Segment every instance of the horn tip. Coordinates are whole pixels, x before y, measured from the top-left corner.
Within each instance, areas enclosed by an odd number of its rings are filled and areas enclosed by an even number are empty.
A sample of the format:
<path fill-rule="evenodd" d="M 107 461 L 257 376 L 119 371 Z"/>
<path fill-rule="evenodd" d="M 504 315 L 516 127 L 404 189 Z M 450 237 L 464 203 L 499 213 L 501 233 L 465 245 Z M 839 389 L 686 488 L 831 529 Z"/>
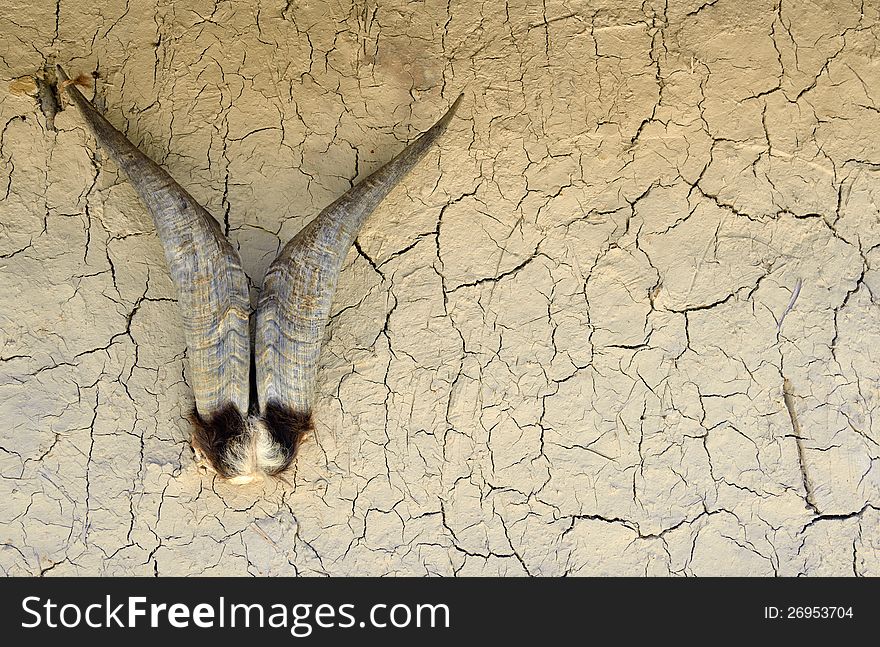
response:
<path fill-rule="evenodd" d="M 464 97 L 464 92 L 461 92 L 455 100 L 451 105 L 444 117 L 447 120 L 451 119 L 457 110 L 461 102 Z"/>
<path fill-rule="evenodd" d="M 56 67 L 56 72 L 61 82 L 70 81 L 68 76 L 63 69 L 60 64 L 56 64 L 55 69 Z"/>

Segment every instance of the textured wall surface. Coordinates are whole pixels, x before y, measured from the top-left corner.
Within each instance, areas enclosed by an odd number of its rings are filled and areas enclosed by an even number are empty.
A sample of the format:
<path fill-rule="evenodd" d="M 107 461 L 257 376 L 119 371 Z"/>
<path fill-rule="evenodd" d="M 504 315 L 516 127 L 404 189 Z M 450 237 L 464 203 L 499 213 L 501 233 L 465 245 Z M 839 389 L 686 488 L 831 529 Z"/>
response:
<path fill-rule="evenodd" d="M 9 1 L 0 6 L 0 570 L 7 574 L 416 574 L 879 575 L 880 555 L 880 9 L 876 0 L 502 1 L 305 0 L 252 2 L 83 0 Z M 75 109 L 58 105 L 49 85 L 54 62 L 97 78 L 86 92 L 147 153 L 160 162 L 226 226 L 256 291 L 275 252 L 315 214 L 435 120 L 461 91 L 466 98 L 443 143 L 371 217 L 345 264 L 322 359 L 315 431 L 286 480 L 236 487 L 197 472 L 187 440 L 190 397 L 180 316 L 153 223 L 118 169 L 100 153 Z"/>

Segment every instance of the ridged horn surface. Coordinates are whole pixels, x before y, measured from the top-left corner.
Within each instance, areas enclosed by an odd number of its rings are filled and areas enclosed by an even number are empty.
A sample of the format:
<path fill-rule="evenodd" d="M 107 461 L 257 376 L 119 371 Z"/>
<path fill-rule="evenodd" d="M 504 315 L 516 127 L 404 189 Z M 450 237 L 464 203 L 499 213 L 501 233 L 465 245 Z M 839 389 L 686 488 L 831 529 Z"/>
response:
<path fill-rule="evenodd" d="M 246 279 L 238 254 L 223 234 L 217 221 L 159 166 L 136 148 L 126 137 L 106 120 L 70 81 L 59 65 L 57 71 L 61 84 L 79 110 L 99 144 L 125 173 L 153 218 L 176 290 L 185 331 L 193 392 L 198 413 L 206 418 L 233 403 L 243 415 L 247 413 L 249 404 L 249 371 L 250 367 L 249 302 Z"/>
<path fill-rule="evenodd" d="M 326 208 L 286 244 L 267 271 L 257 311 L 256 334 L 256 374 L 258 397 L 261 410 L 273 402 L 298 412 L 310 412 L 322 340 L 342 264 L 362 225 L 383 199 L 425 155 L 447 128 L 462 98 L 460 95 L 442 118 L 391 160 Z"/>

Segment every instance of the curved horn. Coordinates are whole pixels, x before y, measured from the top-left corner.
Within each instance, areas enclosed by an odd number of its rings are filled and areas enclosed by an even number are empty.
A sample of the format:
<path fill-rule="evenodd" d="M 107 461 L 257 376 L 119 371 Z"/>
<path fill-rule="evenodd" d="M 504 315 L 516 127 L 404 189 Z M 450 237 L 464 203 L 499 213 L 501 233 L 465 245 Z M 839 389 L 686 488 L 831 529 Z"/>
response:
<path fill-rule="evenodd" d="M 222 443 L 223 437 L 238 434 L 243 426 L 249 403 L 250 342 L 249 333 L 249 300 L 246 280 L 238 254 L 222 233 L 218 222 L 160 167 L 140 151 L 91 104 L 58 66 L 59 87 L 66 91 L 79 110 L 100 145 L 125 173 L 153 218 L 177 292 L 185 329 L 197 425 L 209 436 L 199 444 L 210 460 L 211 448 Z"/>
<path fill-rule="evenodd" d="M 387 195 L 425 155 L 446 129 L 462 98 L 462 94 L 442 118 L 395 157 L 327 207 L 286 245 L 268 269 L 257 311 L 256 336 L 256 374 L 259 405 L 264 416 L 268 417 L 282 414 L 296 417 L 299 429 L 294 432 L 297 436 L 309 429 L 313 394 L 321 345 L 341 267 L 363 223 Z M 277 429 L 272 431 L 277 440 L 285 434 Z"/>

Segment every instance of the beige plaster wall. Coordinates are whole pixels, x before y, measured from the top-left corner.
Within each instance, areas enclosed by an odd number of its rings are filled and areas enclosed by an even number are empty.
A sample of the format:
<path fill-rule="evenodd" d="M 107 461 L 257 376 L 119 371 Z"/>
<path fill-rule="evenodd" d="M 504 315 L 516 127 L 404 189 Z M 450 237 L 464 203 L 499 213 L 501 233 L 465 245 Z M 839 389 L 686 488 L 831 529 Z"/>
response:
<path fill-rule="evenodd" d="M 880 7 L 876 0 L 539 1 L 211 1 L 11 0 L 0 7 L 0 571 L 7 574 L 415 574 L 879 575 L 880 568 Z M 101 154 L 76 111 L 56 106 L 43 74 L 56 62 L 98 78 L 89 92 L 110 118 L 225 223 L 256 289 L 276 251 L 311 217 L 434 121 L 461 91 L 466 99 L 441 147 L 371 217 L 343 272 L 322 361 L 316 434 L 303 448 L 287 481 L 234 487 L 197 473 L 187 441 L 190 397 L 180 316 L 151 220 L 116 167 Z M 799 281 L 800 297 L 778 327 Z"/>

